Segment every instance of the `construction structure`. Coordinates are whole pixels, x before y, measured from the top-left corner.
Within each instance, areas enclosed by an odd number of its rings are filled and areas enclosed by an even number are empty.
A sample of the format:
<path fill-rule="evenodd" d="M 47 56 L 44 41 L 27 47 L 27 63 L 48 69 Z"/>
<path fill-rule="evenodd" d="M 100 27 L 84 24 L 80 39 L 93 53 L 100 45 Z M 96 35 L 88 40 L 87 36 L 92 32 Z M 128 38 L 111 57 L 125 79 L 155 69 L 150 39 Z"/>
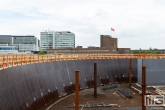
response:
<path fill-rule="evenodd" d="M 158 56 L 158 55 L 147 56 L 119 55 L 104 54 L 100 55 L 96 54 L 91 54 L 85 55 L 75 54 L 74 56 L 56 55 L 40 55 L 5 55 L 0 57 L 1 66 L 0 67 L 0 88 L 0 103 L 1 101 L 0 109 L 4 110 L 8 109 L 9 110 L 36 110 L 45 109 L 49 105 L 57 101 L 62 99 L 62 98 L 75 92 L 76 81 L 74 77 L 75 77 L 74 70 L 80 70 L 79 79 L 79 86 L 80 90 L 84 91 L 86 95 L 79 95 L 83 96 L 78 99 L 83 99 L 87 102 L 83 106 L 81 100 L 79 106 L 86 107 L 94 107 L 99 106 L 103 107 L 118 106 L 123 105 L 122 107 L 142 106 L 141 100 L 142 88 L 139 86 L 135 86 L 134 83 L 142 84 L 142 61 L 143 59 L 143 64 L 146 68 L 146 86 L 150 85 L 157 84 L 157 85 L 164 84 L 164 74 L 165 70 L 163 65 L 165 65 L 165 56 L 163 55 Z M 93 74 L 96 69 L 92 68 L 94 63 L 97 63 L 97 87 L 109 84 L 118 84 L 116 93 L 113 93 L 114 89 L 109 88 L 109 94 L 105 95 L 107 90 L 102 90 L 101 88 L 97 88 L 99 94 L 97 94 L 97 98 L 94 98 L 89 92 L 93 94 L 94 80 Z M 64 109 L 71 109 L 67 107 L 73 105 L 69 99 L 64 100 L 63 105 L 67 104 Z M 130 69 L 132 70 L 132 77 L 131 86 L 132 90 L 128 89 L 129 83 Z M 165 93 L 161 90 L 155 91 L 150 89 L 147 93 L 152 93 L 156 92 L 160 94 Z M 99 102 L 95 103 L 87 101 L 92 98 L 96 99 L 94 101 L 99 100 Z M 131 66 L 131 68 L 130 67 L 130 58 L 132 58 Z M 120 88 L 122 84 L 126 84 L 127 85 Z M 89 90 L 87 94 L 84 89 Z M 106 102 L 106 101 L 110 100 L 109 105 Z M 72 97 L 75 103 L 75 97 Z M 133 99 L 129 100 L 130 97 L 133 97 Z M 59 110 L 58 106 L 54 106 Z M 92 89 L 90 92 L 90 87 Z"/>
<path fill-rule="evenodd" d="M 94 63 L 94 98 L 97 98 L 97 63 Z"/>

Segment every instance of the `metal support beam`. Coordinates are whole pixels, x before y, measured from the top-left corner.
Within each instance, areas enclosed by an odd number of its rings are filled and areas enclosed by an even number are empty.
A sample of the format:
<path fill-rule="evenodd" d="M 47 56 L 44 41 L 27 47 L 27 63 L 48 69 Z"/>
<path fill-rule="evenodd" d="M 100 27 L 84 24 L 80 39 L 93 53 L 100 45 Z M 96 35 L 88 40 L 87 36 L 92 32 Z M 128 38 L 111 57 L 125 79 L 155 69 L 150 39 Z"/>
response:
<path fill-rule="evenodd" d="M 98 64 L 94 63 L 94 98 L 97 98 L 97 65 Z"/>
<path fill-rule="evenodd" d="M 132 86 L 131 82 L 132 84 L 132 59 L 130 59 L 129 62 L 129 84 L 130 82 L 129 86 L 131 87 Z"/>
<path fill-rule="evenodd" d="M 79 70 L 76 70 L 75 73 L 75 110 L 78 110 L 79 108 Z"/>
<path fill-rule="evenodd" d="M 142 110 L 146 110 L 146 107 L 144 101 L 145 101 L 146 87 L 146 67 L 143 66 L 142 69 Z"/>

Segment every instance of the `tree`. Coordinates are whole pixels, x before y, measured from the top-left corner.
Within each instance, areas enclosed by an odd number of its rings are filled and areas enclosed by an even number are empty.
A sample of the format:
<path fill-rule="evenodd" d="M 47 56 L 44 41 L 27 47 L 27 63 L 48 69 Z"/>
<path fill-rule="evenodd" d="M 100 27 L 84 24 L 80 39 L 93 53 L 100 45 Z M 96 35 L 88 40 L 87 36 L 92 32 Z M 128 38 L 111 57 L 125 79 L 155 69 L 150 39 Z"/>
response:
<path fill-rule="evenodd" d="M 134 49 L 133 54 L 139 54 L 139 50 L 135 50 Z"/>
<path fill-rule="evenodd" d="M 40 55 L 45 55 L 44 51 L 41 51 L 37 54 Z"/>
<path fill-rule="evenodd" d="M 157 48 L 156 50 L 152 49 L 154 50 L 133 50 L 133 54 L 160 54 L 160 53 Z"/>

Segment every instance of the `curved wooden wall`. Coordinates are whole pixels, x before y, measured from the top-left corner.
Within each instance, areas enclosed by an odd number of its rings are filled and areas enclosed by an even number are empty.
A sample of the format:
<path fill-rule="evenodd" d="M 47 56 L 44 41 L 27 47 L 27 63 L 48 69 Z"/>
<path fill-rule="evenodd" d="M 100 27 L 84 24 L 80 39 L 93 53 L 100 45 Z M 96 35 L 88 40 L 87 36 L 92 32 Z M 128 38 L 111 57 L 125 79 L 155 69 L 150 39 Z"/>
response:
<path fill-rule="evenodd" d="M 98 82 L 98 86 L 103 84 L 112 83 L 117 83 L 115 82 L 121 83 L 128 82 L 129 63 L 129 59 L 89 59 L 91 60 L 85 59 L 87 60 L 76 60 L 56 61 L 36 63 L 16 66 L 0 70 L 0 110 L 35 110 L 42 109 L 47 106 L 54 101 L 60 99 L 63 95 L 67 95 L 74 92 L 75 76 L 74 70 L 80 70 L 80 88 L 83 89 L 93 87 L 93 75 L 94 63 L 97 62 L 97 68 L 98 74 L 97 78 Z M 137 59 L 132 59 L 133 77 L 133 81 L 137 83 Z"/>

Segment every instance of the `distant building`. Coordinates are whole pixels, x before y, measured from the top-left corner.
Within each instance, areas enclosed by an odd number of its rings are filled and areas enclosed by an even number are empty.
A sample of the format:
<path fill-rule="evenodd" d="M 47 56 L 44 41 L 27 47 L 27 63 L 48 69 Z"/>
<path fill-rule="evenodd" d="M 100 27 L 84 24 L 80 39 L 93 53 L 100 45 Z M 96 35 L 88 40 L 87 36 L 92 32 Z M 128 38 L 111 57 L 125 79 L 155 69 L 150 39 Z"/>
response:
<path fill-rule="evenodd" d="M 93 47 L 90 47 L 86 48 L 75 48 L 67 49 L 69 48 L 61 49 L 47 49 L 47 53 L 83 53 L 81 54 L 86 53 L 105 53 L 120 54 L 131 54 L 132 53 L 130 49 L 131 48 L 116 48 L 118 49 L 107 48 Z"/>
<path fill-rule="evenodd" d="M 33 44 L 19 44 L 18 47 L 19 47 L 19 51 L 39 51 L 39 47 L 37 45 Z"/>
<path fill-rule="evenodd" d="M 7 44 L 0 44 L 0 53 L 14 53 L 18 52 L 17 48 L 15 46 L 11 46 L 10 44 L 10 46 Z"/>
<path fill-rule="evenodd" d="M 120 54 L 123 54 L 130 53 L 128 54 L 132 53 L 132 52 L 130 48 L 117 48 L 117 52 Z"/>
<path fill-rule="evenodd" d="M 39 49 L 44 51 L 48 49 L 55 49 L 70 48 L 75 48 L 75 34 L 69 31 L 43 31 L 45 32 L 40 32 L 41 48 Z"/>
<path fill-rule="evenodd" d="M 165 49 L 158 49 L 159 53 L 164 54 L 165 54 Z"/>
<path fill-rule="evenodd" d="M 118 46 L 117 39 L 118 38 L 113 38 L 109 35 L 100 35 L 100 47 L 103 48 L 118 48 L 118 47 L 117 44 Z"/>
<path fill-rule="evenodd" d="M 38 51 L 39 49 L 39 43 L 40 45 L 39 40 L 37 37 L 33 36 L 27 36 L 29 35 L 24 36 L 10 35 L 0 35 L 0 46 L 1 52 L 4 52 L 8 50 L 9 51 L 13 50 L 21 52 L 32 51 Z"/>
<path fill-rule="evenodd" d="M 47 49 L 47 53 L 79 53 L 83 54 L 84 52 L 84 54 L 89 53 L 105 53 L 120 54 L 130 54 L 133 52 L 129 49 L 131 48 L 118 48 L 117 38 L 113 38 L 109 35 L 100 35 L 100 47 L 90 46 L 87 47 L 89 48 L 82 48 L 79 46 L 76 47 L 78 48 L 65 48 Z"/>
<path fill-rule="evenodd" d="M 75 48 L 83 48 L 83 46 L 78 46 Z"/>

